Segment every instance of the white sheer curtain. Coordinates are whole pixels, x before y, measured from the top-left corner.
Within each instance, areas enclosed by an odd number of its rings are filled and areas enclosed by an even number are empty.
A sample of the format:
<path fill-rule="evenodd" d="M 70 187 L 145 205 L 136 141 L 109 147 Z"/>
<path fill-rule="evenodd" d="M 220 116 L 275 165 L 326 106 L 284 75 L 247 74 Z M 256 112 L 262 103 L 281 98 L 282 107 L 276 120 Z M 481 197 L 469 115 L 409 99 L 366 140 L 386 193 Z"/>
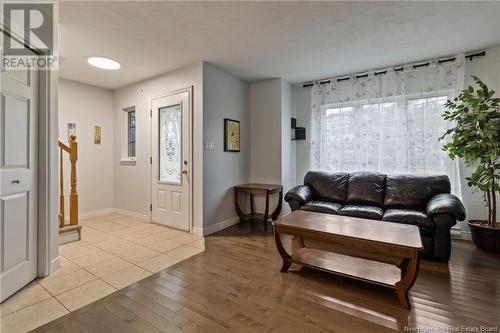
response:
<path fill-rule="evenodd" d="M 390 174 L 447 174 L 451 180 L 453 193 L 460 195 L 460 181 L 457 162 L 452 161 L 442 149 L 443 141 L 437 141 L 450 126 L 441 116 L 447 98 L 454 98 L 463 87 L 464 67 L 464 58 L 462 54 L 449 62 L 430 61 L 428 66 L 407 65 L 398 70 L 389 67 L 383 74 L 374 71 L 368 72 L 361 77 L 353 75 L 346 80 L 333 79 L 328 83 L 316 83 L 312 88 L 311 151 L 312 167 L 317 170 L 342 171 L 377 171 Z"/>

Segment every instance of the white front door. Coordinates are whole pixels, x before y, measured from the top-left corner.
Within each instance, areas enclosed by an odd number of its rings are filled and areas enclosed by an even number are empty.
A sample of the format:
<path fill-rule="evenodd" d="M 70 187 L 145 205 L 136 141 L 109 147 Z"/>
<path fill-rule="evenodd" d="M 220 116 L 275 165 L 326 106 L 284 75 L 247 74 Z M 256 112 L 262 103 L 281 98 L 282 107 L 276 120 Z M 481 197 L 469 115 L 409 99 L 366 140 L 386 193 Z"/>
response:
<path fill-rule="evenodd" d="M 1 75 L 0 126 L 0 273 L 0 303 L 37 277 L 37 154 L 38 80 L 37 72 L 33 70 L 24 71 L 2 71 Z"/>
<path fill-rule="evenodd" d="M 191 165 L 191 134 L 190 127 L 192 106 L 191 101 L 191 89 L 153 99 L 151 103 L 152 131 L 152 221 L 161 224 L 181 230 L 190 231 L 190 199 Z"/>

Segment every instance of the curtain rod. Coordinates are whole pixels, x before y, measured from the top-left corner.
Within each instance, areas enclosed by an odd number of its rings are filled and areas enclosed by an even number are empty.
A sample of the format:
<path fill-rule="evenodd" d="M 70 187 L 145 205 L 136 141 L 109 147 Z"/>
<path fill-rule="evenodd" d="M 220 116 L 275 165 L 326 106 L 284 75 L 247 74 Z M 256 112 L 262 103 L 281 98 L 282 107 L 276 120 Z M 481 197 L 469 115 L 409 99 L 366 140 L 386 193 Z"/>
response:
<path fill-rule="evenodd" d="M 315 82 L 319 82 L 319 84 L 327 84 L 334 80 L 338 82 L 349 80 L 352 77 L 349 75 L 345 75 L 336 78 L 324 80 L 316 81 Z M 472 53 L 464 56 L 471 62 L 474 58 L 485 56 L 487 51 L 483 51 Z M 414 69 L 422 67 L 426 67 L 430 65 L 430 60 L 425 62 L 418 62 L 411 66 Z M 440 64 L 454 61 L 457 59 L 454 57 L 450 57 L 448 58 L 443 58 L 436 61 Z M 356 79 L 361 78 L 368 77 L 368 73 L 362 72 L 358 74 L 352 74 Z M 383 70 L 379 71 L 375 71 L 374 74 L 376 76 L 386 74 L 388 70 Z M 394 71 L 399 72 L 404 70 L 404 66 L 399 66 L 393 67 Z M 308 82 L 302 85 L 303 88 L 314 86 L 314 82 Z"/>

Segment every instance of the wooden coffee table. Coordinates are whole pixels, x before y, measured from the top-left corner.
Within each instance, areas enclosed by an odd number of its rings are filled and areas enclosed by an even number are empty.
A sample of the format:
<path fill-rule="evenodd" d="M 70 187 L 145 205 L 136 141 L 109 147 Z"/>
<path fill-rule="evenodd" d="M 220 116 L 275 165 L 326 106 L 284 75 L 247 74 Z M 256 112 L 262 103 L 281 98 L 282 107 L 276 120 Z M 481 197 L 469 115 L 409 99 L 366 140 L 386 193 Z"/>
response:
<path fill-rule="evenodd" d="M 419 254 L 423 247 L 417 226 L 388 222 L 326 214 L 297 210 L 273 222 L 273 228 L 277 249 L 283 260 L 282 272 L 287 272 L 292 262 L 313 268 L 395 289 L 398 299 L 405 308 L 411 308 L 408 296 L 408 292 L 414 283 L 419 269 Z M 299 241 L 299 246 L 291 255 L 286 252 L 281 240 L 280 234 L 294 235 Z M 308 239 L 324 241 L 331 245 L 331 250 L 327 251 L 305 247 L 303 239 Z"/>

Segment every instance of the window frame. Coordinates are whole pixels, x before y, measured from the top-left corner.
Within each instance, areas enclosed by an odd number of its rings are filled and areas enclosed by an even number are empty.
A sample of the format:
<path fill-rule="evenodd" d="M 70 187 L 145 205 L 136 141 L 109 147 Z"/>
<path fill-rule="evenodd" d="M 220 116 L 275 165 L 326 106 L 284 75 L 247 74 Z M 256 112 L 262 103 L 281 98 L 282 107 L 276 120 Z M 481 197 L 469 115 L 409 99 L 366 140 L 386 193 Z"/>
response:
<path fill-rule="evenodd" d="M 122 141 L 122 154 L 120 164 L 130 164 L 134 165 L 136 163 L 137 153 L 137 114 L 135 106 L 131 106 L 122 109 L 123 113 L 122 118 L 123 116 Z M 130 145 L 131 141 L 129 129 L 130 129 L 129 125 L 130 113 L 134 111 L 135 117 L 135 129 L 133 134 L 134 136 L 133 140 L 135 156 L 130 156 Z"/>
<path fill-rule="evenodd" d="M 426 99 L 445 97 L 450 100 L 455 96 L 455 92 L 451 89 L 443 89 L 443 90 L 421 93 L 392 96 L 369 99 L 352 100 L 347 102 L 331 103 L 321 105 L 320 118 L 321 116 L 321 124 L 326 124 L 325 120 L 328 110 L 352 108 L 355 113 L 357 108 L 366 105 L 375 104 L 380 105 L 384 103 L 392 102 L 400 105 L 404 105 L 407 114 L 405 116 L 408 120 L 408 105 L 411 100 Z M 320 150 L 319 163 L 320 163 L 319 168 L 323 170 L 324 157 L 323 153 L 324 149 L 323 144 L 323 137 L 325 134 L 325 127 L 321 126 L 320 131 L 319 152 Z M 452 175 L 448 175 L 451 181 L 455 180 L 455 184 L 452 183 L 452 193 L 453 193 L 461 198 L 461 186 L 459 177 L 456 174 L 453 178 Z M 455 161 L 456 167 L 454 172 L 459 172 L 458 161 Z M 408 133 L 408 128 L 406 130 Z"/>

